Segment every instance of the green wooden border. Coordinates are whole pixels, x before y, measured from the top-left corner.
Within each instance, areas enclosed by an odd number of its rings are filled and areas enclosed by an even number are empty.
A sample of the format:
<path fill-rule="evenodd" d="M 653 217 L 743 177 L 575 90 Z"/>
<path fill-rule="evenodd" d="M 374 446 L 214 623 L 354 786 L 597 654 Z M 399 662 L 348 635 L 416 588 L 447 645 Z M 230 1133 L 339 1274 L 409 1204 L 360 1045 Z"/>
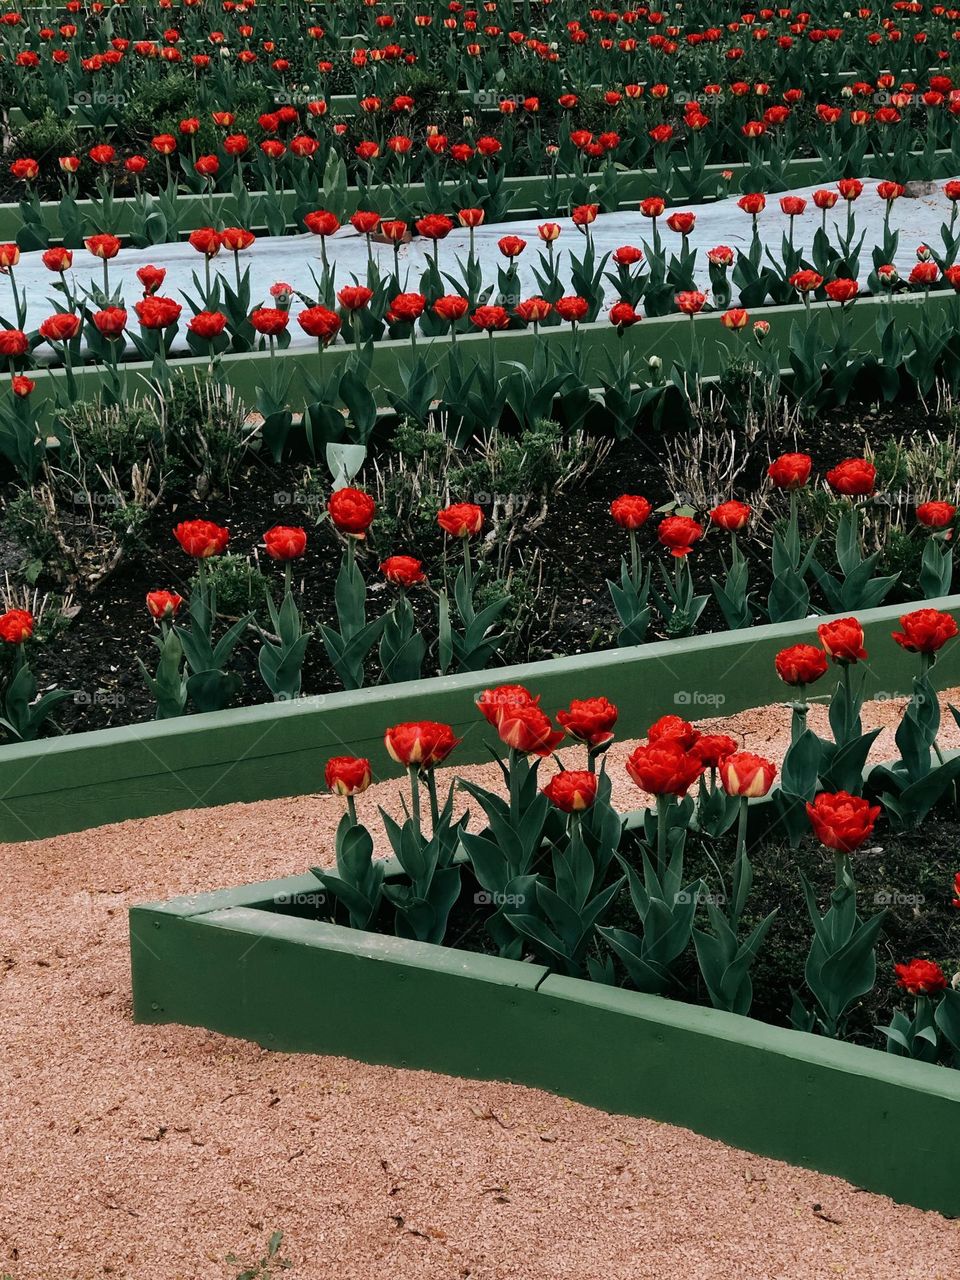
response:
<path fill-rule="evenodd" d="M 702 378 L 714 378 L 720 373 L 726 353 L 753 342 L 749 329 L 738 336 L 724 329 L 716 312 L 705 312 L 692 319 L 678 313 L 645 319 L 622 334 L 605 318 L 580 326 L 576 336 L 568 325 L 545 328 L 537 334 L 531 329 L 493 333 L 493 344 L 498 362 L 517 361 L 529 366 L 538 340 L 569 352 L 578 340 L 583 355 L 585 375 L 593 388 L 626 346 L 641 363 L 658 356 L 666 376 L 674 362 L 687 365 L 691 343 L 691 324 L 695 333 Z M 865 353 L 877 350 L 876 326 L 884 306 L 891 305 L 906 324 L 925 307 L 937 314 L 953 311 L 960 316 L 960 302 L 953 290 L 942 289 L 925 298 L 923 293 L 899 294 L 895 300 L 869 295 L 858 299 L 847 311 L 846 322 L 853 350 Z M 353 347 L 342 342 L 320 355 L 315 348 L 291 348 L 276 354 L 290 378 L 290 406 L 297 411 L 309 400 L 307 376 L 342 370 L 355 355 Z M 411 364 L 411 343 L 405 339 L 385 339 L 373 344 L 368 384 L 381 409 L 392 409 L 395 395 L 403 390 L 402 371 Z M 247 404 L 255 403 L 257 388 L 269 381 L 269 351 L 224 355 L 219 363 L 222 376 Z M 782 306 L 766 306 L 751 312 L 751 319 L 762 318 L 771 326 L 765 343 L 777 352 L 779 365 L 785 368 L 792 326 L 806 319 L 807 310 L 801 303 Z M 57 383 L 63 386 L 64 370 L 39 369 L 29 371 L 37 385 L 31 399 L 40 423 L 49 426 L 55 414 Z M 119 364 L 120 385 L 129 397 L 147 395 L 153 366 L 140 360 Z M 485 333 L 468 333 L 455 340 L 466 367 L 490 360 L 490 338 Z M 102 366 L 92 365 L 74 368 L 79 398 L 96 400 L 103 380 Z M 416 354 L 438 370 L 448 358 L 453 344 L 447 336 L 417 342 Z M 831 332 L 841 313 L 837 303 L 812 303 L 808 311 L 820 328 Z M 170 359 L 171 368 L 207 376 L 208 358 L 183 356 Z"/>
<path fill-rule="evenodd" d="M 353 753 L 368 756 L 378 777 L 397 776 L 400 770 L 383 749 L 383 732 L 392 723 L 427 718 L 451 723 L 463 741 L 454 758 L 463 764 L 485 759 L 497 736 L 475 709 L 476 693 L 493 684 L 523 682 L 542 697 L 543 707 L 552 714 L 572 698 L 606 694 L 620 707 L 619 735 L 639 738 L 654 719 L 669 711 L 700 719 L 784 701 L 787 694 L 772 665 L 776 651 L 790 643 L 816 640 L 817 617 L 798 623 L 778 624 L 438 678 L 147 723 L 7 746 L 0 751 L 0 840 L 14 841 L 39 838 L 127 819 L 223 804 L 315 793 L 323 789 L 323 768 L 330 755 Z M 909 697 L 914 663 L 889 637 L 900 615 L 916 605 L 899 605 L 859 612 L 870 660 L 863 664 L 867 696 Z M 934 671 L 939 687 L 960 683 L 960 644 L 946 648 Z M 960 594 L 923 603 L 960 617 Z"/>
<path fill-rule="evenodd" d="M 960 1157 L 954 1135 L 960 1116 L 960 1073 L 668 999 L 553 975 L 544 967 L 352 930 L 260 909 L 264 899 L 318 890 L 313 876 L 302 877 L 130 909 L 134 1018 L 141 1023 L 180 1022 L 250 1039 L 271 1049 L 351 1056 L 363 1061 L 539 1087 L 605 1109 L 680 1125 L 755 1153 L 846 1178 L 854 1184 L 924 1209 L 960 1215 Z"/>

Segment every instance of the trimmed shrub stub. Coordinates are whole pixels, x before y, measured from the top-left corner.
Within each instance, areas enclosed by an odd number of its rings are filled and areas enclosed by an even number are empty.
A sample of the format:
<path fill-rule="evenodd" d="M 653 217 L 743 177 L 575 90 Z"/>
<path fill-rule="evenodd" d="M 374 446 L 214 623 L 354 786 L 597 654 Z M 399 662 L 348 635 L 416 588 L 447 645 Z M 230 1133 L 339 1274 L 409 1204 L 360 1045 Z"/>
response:
<path fill-rule="evenodd" d="M 678 1124 L 745 1149 L 839 1176 L 900 1201 L 949 1214 L 960 1213 L 960 1161 L 952 1135 L 960 1117 L 960 1078 L 949 1070 L 671 1000 L 551 974 L 539 966 L 378 935 L 264 911 L 261 904 L 317 889 L 314 877 L 299 877 L 131 909 L 130 920 L 135 1019 L 141 1022 L 181 1022 L 251 1039 L 275 1049 L 344 1055 L 375 1063 L 435 1070 L 477 1079 L 500 1079 L 544 1088 L 605 1109 Z"/>

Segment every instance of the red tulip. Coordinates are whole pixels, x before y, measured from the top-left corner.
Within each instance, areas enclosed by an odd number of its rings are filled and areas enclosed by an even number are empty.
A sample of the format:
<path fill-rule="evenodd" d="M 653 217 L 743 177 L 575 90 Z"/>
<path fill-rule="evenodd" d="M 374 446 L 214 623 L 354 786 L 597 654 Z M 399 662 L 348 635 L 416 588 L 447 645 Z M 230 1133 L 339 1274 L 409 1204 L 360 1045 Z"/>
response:
<path fill-rule="evenodd" d="M 103 336 L 113 339 L 121 336 L 126 326 L 128 317 L 126 309 L 117 307 L 110 307 L 93 314 L 92 320 L 94 325 Z"/>
<path fill-rule="evenodd" d="M 517 703 L 508 701 L 500 705 L 495 724 L 499 736 L 508 747 L 523 754 L 548 755 L 562 741 L 564 733 L 554 729 L 550 720 L 535 702 Z"/>
<path fill-rule="evenodd" d="M 952 524 L 956 516 L 957 507 L 950 503 L 938 501 L 930 501 L 917 506 L 915 512 L 918 522 L 930 529 L 939 530 L 946 528 Z"/>
<path fill-rule="evenodd" d="M 498 242 L 499 251 L 506 257 L 511 260 L 521 254 L 526 246 L 526 241 L 520 237 L 515 235 L 509 235 L 501 238 Z"/>
<path fill-rule="evenodd" d="M 688 290 L 678 294 L 675 299 L 678 309 L 685 314 L 692 316 L 700 312 L 706 304 L 706 296 L 703 292 L 695 290 Z"/>
<path fill-rule="evenodd" d="M 611 503 L 610 512 L 615 523 L 621 527 L 630 530 L 636 530 L 644 525 L 652 512 L 652 506 L 647 499 L 639 495 L 624 494 L 617 498 Z"/>
<path fill-rule="evenodd" d="M 592 749 L 611 741 L 614 737 L 613 730 L 618 718 L 618 708 L 604 696 L 580 700 L 572 700 L 568 709 L 559 711 L 556 719 L 570 737 L 588 744 Z"/>
<path fill-rule="evenodd" d="M 380 569 L 387 581 L 395 585 L 405 588 L 425 582 L 427 578 L 421 561 L 411 556 L 401 555 L 390 556 L 380 564 Z"/>
<path fill-rule="evenodd" d="M 493 688 L 484 690 L 477 696 L 476 703 L 477 707 L 491 725 L 496 726 L 502 710 L 513 707 L 535 705 L 539 704 L 539 697 L 535 697 L 522 685 L 503 685 Z"/>
<path fill-rule="evenodd" d="M 0 330 L 0 356 L 11 357 L 18 357 L 26 354 L 29 348 L 29 341 L 27 335 L 22 330 L 14 329 Z"/>
<path fill-rule="evenodd" d="M 874 493 L 876 482 L 876 467 L 864 458 L 851 458 L 843 461 L 829 471 L 826 476 L 827 483 L 838 493 L 845 496 L 868 496 Z"/>
<path fill-rule="evenodd" d="M 938 994 L 948 986 L 948 980 L 941 967 L 934 962 L 922 959 L 915 959 L 907 963 L 899 963 L 894 966 L 897 982 L 900 987 L 915 997 Z"/>
<path fill-rule="evenodd" d="M 434 722 L 425 721 L 402 723 L 387 729 L 384 740 L 386 748 L 392 759 L 408 767 L 416 766 L 420 769 L 430 769 L 443 762 L 461 740 L 457 739 L 450 725 Z"/>
<path fill-rule="evenodd" d="M 63 247 L 56 247 L 44 251 L 41 258 L 44 266 L 49 270 L 62 274 L 72 266 L 73 256 L 71 251 Z"/>
<path fill-rule="evenodd" d="M 320 305 L 301 310 L 296 320 L 304 332 L 320 341 L 326 345 L 335 339 L 341 328 L 341 321 L 339 316 L 334 312 Z"/>
<path fill-rule="evenodd" d="M 828 665 L 827 655 L 824 650 L 812 645 L 800 643 L 783 649 L 775 656 L 775 667 L 778 675 L 787 685 L 798 686 L 813 683 L 826 672 Z"/>
<path fill-rule="evenodd" d="M 200 519 L 179 523 L 173 530 L 174 536 L 186 554 L 199 559 L 203 559 L 221 555 L 226 548 L 229 538 L 229 530 L 211 521 Z"/>
<path fill-rule="evenodd" d="M 137 270 L 137 277 L 144 290 L 145 296 L 156 294 L 166 278 L 166 269 L 149 264 Z"/>
<path fill-rule="evenodd" d="M 250 315 L 250 322 L 255 331 L 266 336 L 274 337 L 286 330 L 289 323 L 289 312 L 283 309 L 275 308 L 260 308 L 253 311 Z"/>
<path fill-rule="evenodd" d="M 818 625 L 818 635 L 825 651 L 834 661 L 842 664 L 865 660 L 867 655 L 864 645 L 864 634 L 860 622 L 852 617 Z"/>
<path fill-rule="evenodd" d="M 576 295 L 560 298 L 554 305 L 556 311 L 562 319 L 571 323 L 582 322 L 587 316 L 589 312 L 589 304 L 586 299 Z"/>
<path fill-rule="evenodd" d="M 218 255 L 223 244 L 220 234 L 213 227 L 204 227 L 194 230 L 189 237 L 189 242 L 192 247 L 207 258 L 211 258 Z"/>
<path fill-rule="evenodd" d="M 859 286 L 855 280 L 842 278 L 827 282 L 824 287 L 827 296 L 832 301 L 846 304 L 853 300 L 859 293 Z"/>
<path fill-rule="evenodd" d="M 662 545 L 668 548 L 674 557 L 681 558 L 689 554 L 693 549 L 693 544 L 703 536 L 703 527 L 695 520 L 684 515 L 666 516 L 660 523 L 657 530 L 658 539 Z"/>
<path fill-rule="evenodd" d="M 764 210 L 766 202 L 765 195 L 758 193 L 750 193 L 741 197 L 738 201 L 739 208 L 754 217 Z"/>
<path fill-rule="evenodd" d="M 563 813 L 581 812 L 591 807 L 596 799 L 598 783 L 596 774 L 583 770 L 565 770 L 555 775 L 542 790 L 552 804 Z"/>
<path fill-rule="evenodd" d="M 958 635 L 958 627 L 954 618 L 949 614 L 930 608 L 921 608 L 899 618 L 902 631 L 892 633 L 893 640 L 908 651 L 929 654 L 936 653 L 950 639 Z"/>
<path fill-rule="evenodd" d="M 684 795 L 702 772 L 702 763 L 695 754 L 687 750 L 676 739 L 669 738 L 638 746 L 626 761 L 626 771 L 638 787 L 652 795 Z"/>
<path fill-rule="evenodd" d="M 744 528 L 750 518 L 752 511 L 749 505 L 735 500 L 730 500 L 715 507 L 709 514 L 713 523 L 730 532 L 734 532 Z"/>
<path fill-rule="evenodd" d="M 255 235 L 248 230 L 237 227 L 230 227 L 225 229 L 219 234 L 224 247 L 230 251 L 235 253 L 249 248 L 256 240 Z"/>
<path fill-rule="evenodd" d="M 612 259 L 618 266 L 629 267 L 637 264 L 641 262 L 643 258 L 643 254 L 641 250 L 633 246 L 625 245 L 616 249 L 612 255 Z"/>
<path fill-rule="evenodd" d="M 343 533 L 362 538 L 373 523 L 376 507 L 373 498 L 356 488 L 344 487 L 333 492 L 328 502 L 328 511 L 337 530 Z"/>
<path fill-rule="evenodd" d="M 551 304 L 541 297 L 534 297 L 520 302 L 515 310 L 518 317 L 526 323 L 538 324 L 548 318 L 552 310 Z"/>
<path fill-rule="evenodd" d="M 471 316 L 471 323 L 478 328 L 489 332 L 506 329 L 511 321 L 509 315 L 503 307 L 494 305 L 484 305 L 476 308 Z"/>
<path fill-rule="evenodd" d="M 419 234 L 436 242 L 446 237 L 453 229 L 453 223 L 446 215 L 436 214 L 428 214 L 414 223 Z"/>
<path fill-rule="evenodd" d="M 143 328 L 150 330 L 161 330 L 177 323 L 182 311 L 182 306 L 170 298 L 155 295 L 146 297 L 134 304 L 134 309 Z"/>
<path fill-rule="evenodd" d="M 823 277 L 814 270 L 806 269 L 795 272 L 789 279 L 790 284 L 801 294 L 813 292 L 820 288 L 823 284 Z"/>
<path fill-rule="evenodd" d="M 812 457 L 803 453 L 786 453 L 774 460 L 768 467 L 768 475 L 775 486 L 782 489 L 791 490 L 802 488 L 808 482 L 812 469 Z"/>
<path fill-rule="evenodd" d="M 168 620 L 176 616 L 183 602 L 183 598 L 177 593 L 164 590 L 156 590 L 146 593 L 146 606 L 148 611 L 153 618 L 159 620 Z"/>
<path fill-rule="evenodd" d="M 647 732 L 647 740 L 652 743 L 669 739 L 677 742 L 687 750 L 693 748 L 701 736 L 698 729 L 692 724 L 678 715 L 669 714 L 661 717 L 650 726 Z"/>
<path fill-rule="evenodd" d="M 745 328 L 749 321 L 749 314 L 744 308 L 732 308 L 721 314 L 720 319 L 721 324 L 730 331 L 739 331 Z"/>
<path fill-rule="evenodd" d="M 307 538 L 304 528 L 278 525 L 273 527 L 264 534 L 264 541 L 267 552 L 271 559 L 280 562 L 286 562 L 298 558 L 304 554 L 306 548 Z"/>
<path fill-rule="evenodd" d="M 666 220 L 666 225 L 670 230 L 683 235 L 686 235 L 693 231 L 696 221 L 696 215 L 691 212 L 673 212 Z"/>
<path fill-rule="evenodd" d="M 435 301 L 432 307 L 433 312 L 439 317 L 452 325 L 458 322 L 466 313 L 469 307 L 469 302 L 467 298 L 460 295 L 445 295 Z"/>
<path fill-rule="evenodd" d="M 111 259 L 117 256 L 121 247 L 121 243 L 117 237 L 109 234 L 98 234 L 86 238 L 84 243 L 91 254 L 103 260 Z"/>
<path fill-rule="evenodd" d="M 761 797 L 769 792 L 776 774 L 776 766 L 769 760 L 748 752 L 736 752 L 725 757 L 719 767 L 721 784 L 728 795 L 751 798 Z"/>
<path fill-rule="evenodd" d="M 340 223 L 335 214 L 324 210 L 317 210 L 306 214 L 303 219 L 304 224 L 311 233 L 323 237 L 334 235 L 340 229 Z"/>
<path fill-rule="evenodd" d="M 188 325 L 189 331 L 206 340 L 212 340 L 222 334 L 226 328 L 227 318 L 224 313 L 217 311 L 212 312 L 203 311 L 193 316 Z"/>
<path fill-rule="evenodd" d="M 68 312 L 54 314 L 44 320 L 39 327 L 39 335 L 49 341 L 65 342 L 75 338 L 80 331 L 82 323 L 80 317 Z"/>
<path fill-rule="evenodd" d="M 403 293 L 396 296 L 390 304 L 389 311 L 396 321 L 404 323 L 413 323 L 421 316 L 426 306 L 427 300 L 423 294 L 417 293 Z"/>
<path fill-rule="evenodd" d="M 613 305 L 609 312 L 609 321 L 621 331 L 640 321 L 642 318 L 632 305 L 626 302 L 618 302 Z"/>
<path fill-rule="evenodd" d="M 34 624 L 34 617 L 29 611 L 20 609 L 11 609 L 0 615 L 0 640 L 9 644 L 22 644 L 33 636 Z"/>
<path fill-rule="evenodd" d="M 826 847 L 840 853 L 850 853 L 862 845 L 872 834 L 876 820 L 881 811 L 880 806 L 871 806 L 867 800 L 842 791 L 835 793 L 819 793 L 812 804 L 807 802 L 806 810 L 817 839 Z"/>
<path fill-rule="evenodd" d="M 359 757 L 344 756 L 330 758 L 325 767 L 325 782 L 330 791 L 343 797 L 354 796 L 363 792 L 370 786 L 372 779 L 372 772 L 369 760 Z"/>
<path fill-rule="evenodd" d="M 348 311 L 355 312 L 360 310 L 367 306 L 373 297 L 373 292 L 367 286 L 346 286 L 338 291 L 337 298 L 343 308 Z"/>
<path fill-rule="evenodd" d="M 480 506 L 469 503 L 460 503 L 451 505 L 438 511 L 437 523 L 444 532 L 455 537 L 472 537 L 480 533 L 484 523 L 484 514 Z"/>
<path fill-rule="evenodd" d="M 704 768 L 717 768 L 725 758 L 737 752 L 738 744 L 734 738 L 724 734 L 704 734 L 699 736 L 691 748 Z"/>

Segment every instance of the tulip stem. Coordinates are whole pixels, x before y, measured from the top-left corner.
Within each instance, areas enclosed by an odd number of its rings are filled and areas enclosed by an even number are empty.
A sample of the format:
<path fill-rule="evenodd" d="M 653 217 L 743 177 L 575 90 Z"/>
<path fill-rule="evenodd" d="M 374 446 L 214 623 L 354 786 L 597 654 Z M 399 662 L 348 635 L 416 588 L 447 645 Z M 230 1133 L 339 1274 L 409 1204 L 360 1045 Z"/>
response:
<path fill-rule="evenodd" d="M 636 534 L 636 530 L 631 528 L 629 531 L 630 549 L 631 565 L 631 577 L 635 587 L 639 587 L 640 579 L 640 566 L 638 542 Z"/>
<path fill-rule="evenodd" d="M 666 868 L 667 856 L 667 835 L 668 829 L 667 822 L 669 806 L 669 797 L 664 794 L 659 794 L 656 799 L 657 823 L 657 869 L 658 877 L 662 880 Z"/>
<path fill-rule="evenodd" d="M 736 856 L 738 860 L 745 856 L 746 852 L 748 816 L 748 797 L 742 794 L 739 798 L 739 809 L 737 839 L 737 851 Z"/>
<path fill-rule="evenodd" d="M 347 803 L 351 824 L 355 826 L 358 825 L 358 821 L 356 807 L 355 798 L 352 794 L 347 796 Z"/>
<path fill-rule="evenodd" d="M 426 781 L 429 799 L 432 827 L 432 832 L 435 836 L 440 826 L 440 816 L 435 775 L 432 768 L 426 771 Z"/>
<path fill-rule="evenodd" d="M 410 782 L 412 802 L 412 810 L 411 814 L 418 843 L 421 837 L 421 809 L 419 779 L 419 767 L 411 763 L 408 767 L 408 773 Z"/>
<path fill-rule="evenodd" d="M 472 564 L 469 540 L 469 536 L 464 536 L 462 540 L 463 546 L 464 572 L 464 579 L 467 598 L 472 601 L 473 595 L 473 581 Z"/>

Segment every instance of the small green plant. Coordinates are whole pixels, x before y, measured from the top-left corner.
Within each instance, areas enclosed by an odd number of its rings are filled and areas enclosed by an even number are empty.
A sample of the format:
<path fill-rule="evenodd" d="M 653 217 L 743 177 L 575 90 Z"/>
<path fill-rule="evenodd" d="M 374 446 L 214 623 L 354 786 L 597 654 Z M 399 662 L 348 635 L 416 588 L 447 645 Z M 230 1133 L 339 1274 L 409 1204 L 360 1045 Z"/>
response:
<path fill-rule="evenodd" d="M 269 1280 L 280 1271 L 289 1269 L 293 1265 L 291 1261 L 280 1256 L 279 1251 L 283 1236 L 282 1232 L 277 1231 L 272 1234 L 268 1242 L 265 1255 L 252 1265 L 245 1265 L 235 1253 L 228 1254 L 225 1259 L 228 1264 L 242 1266 L 235 1280 Z"/>
<path fill-rule="evenodd" d="M 268 580 L 256 564 L 246 557 L 239 555 L 226 554 L 212 559 L 204 565 L 208 584 L 216 593 L 218 613 L 223 617 L 234 618 L 257 609 L 263 600 L 269 585 Z"/>

